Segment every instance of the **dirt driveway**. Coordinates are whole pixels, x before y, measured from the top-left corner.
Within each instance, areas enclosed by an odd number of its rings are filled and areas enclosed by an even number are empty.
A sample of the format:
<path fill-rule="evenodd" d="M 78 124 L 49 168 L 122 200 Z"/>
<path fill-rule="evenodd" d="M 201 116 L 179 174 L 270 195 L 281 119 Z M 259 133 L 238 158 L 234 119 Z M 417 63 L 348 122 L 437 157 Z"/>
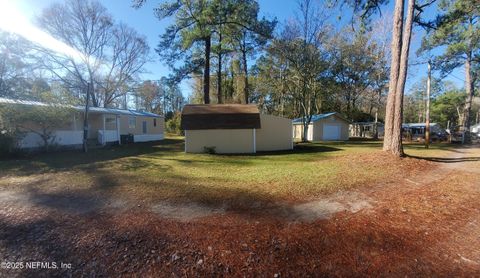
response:
<path fill-rule="evenodd" d="M 3 263 L 0 276 L 100 276 L 104 275 L 175 276 L 244 276 L 286 277 L 315 276 L 480 276 L 480 148 L 457 149 L 449 158 L 429 158 L 435 165 L 431 169 L 394 182 L 371 185 L 349 191 L 339 192 L 302 203 L 279 203 L 242 210 L 231 210 L 227 204 L 221 207 L 207 207 L 196 204 L 178 204 L 162 202 L 139 203 L 122 196 L 107 199 L 79 194 L 57 196 L 40 192 L 7 189 L 0 191 L 0 259 Z M 13 183 L 39 182 L 39 177 L 11 177 Z M 40 266 L 32 270 L 32 262 L 43 262 Z"/>

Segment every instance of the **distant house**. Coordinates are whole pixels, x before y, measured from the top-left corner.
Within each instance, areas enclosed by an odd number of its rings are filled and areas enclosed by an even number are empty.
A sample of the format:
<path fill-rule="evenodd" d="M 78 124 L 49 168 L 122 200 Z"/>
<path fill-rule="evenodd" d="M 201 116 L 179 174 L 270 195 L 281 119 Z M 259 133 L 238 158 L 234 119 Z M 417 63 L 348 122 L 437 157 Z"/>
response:
<path fill-rule="evenodd" d="M 129 135 L 133 138 L 133 142 L 141 142 L 161 140 L 164 139 L 164 117 L 153 113 L 131 110 L 108 108 L 90 107 L 88 114 L 88 139 L 99 144 L 104 145 L 111 143 L 121 143 L 121 139 L 122 135 Z M 83 142 L 83 125 L 85 108 L 81 106 L 67 106 L 72 109 L 72 114 L 70 119 L 60 126 L 54 128 L 54 137 L 51 143 L 61 146 L 68 146 L 72 147 L 81 146 Z M 32 131 L 24 130 L 24 136 L 19 140 L 18 145 L 21 148 L 36 148 L 42 146 L 43 142 L 38 134 Z M 48 104 L 40 102 L 9 99 L 5 98 L 0 98 L 0 105 L 22 105 L 28 108 L 30 106 L 42 106 L 49 107 Z M 39 129 L 34 120 L 27 125 L 34 130 Z"/>
<path fill-rule="evenodd" d="M 408 140 L 419 141 L 424 140 L 425 136 L 426 124 L 424 123 L 403 123 L 402 126 L 402 134 L 403 138 Z M 435 123 L 430 123 L 430 135 L 432 139 L 437 140 L 444 140 L 446 137 L 446 132 L 439 124 Z"/>
<path fill-rule="evenodd" d="M 349 139 L 349 126 L 350 122 L 346 119 L 336 112 L 321 114 L 314 115 L 309 123 L 309 127 L 307 133 L 307 140 L 312 141 L 337 141 L 339 140 L 344 141 Z M 303 126 L 301 117 L 293 120 L 293 135 L 295 139 L 301 139 L 303 131 Z"/>
<path fill-rule="evenodd" d="M 186 105 L 183 109 L 182 113 L 181 126 L 185 133 L 185 152 L 192 153 L 201 153 L 211 151 L 218 153 L 255 153 L 259 151 L 266 151 L 287 150 L 293 148 L 293 142 L 291 134 L 292 126 L 292 121 L 289 119 L 268 115 L 261 115 L 256 105 L 226 104 L 200 104 L 198 105 Z"/>
<path fill-rule="evenodd" d="M 379 122 L 355 122 L 349 125 L 349 136 L 351 137 L 364 138 L 374 138 L 376 134 L 377 138 L 380 138 L 384 136 L 384 124 Z"/>

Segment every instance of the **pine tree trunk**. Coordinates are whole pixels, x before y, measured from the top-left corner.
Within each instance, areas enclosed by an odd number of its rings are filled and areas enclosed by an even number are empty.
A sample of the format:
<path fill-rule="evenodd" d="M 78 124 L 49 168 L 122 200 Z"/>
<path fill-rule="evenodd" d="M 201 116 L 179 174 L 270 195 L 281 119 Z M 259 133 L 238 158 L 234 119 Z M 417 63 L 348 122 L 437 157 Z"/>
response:
<path fill-rule="evenodd" d="M 402 136 L 401 131 L 402 131 L 403 113 L 403 102 L 404 92 L 408 67 L 408 61 L 411 38 L 413 22 L 414 12 L 415 0 L 409 0 L 407 10 L 407 16 L 405 24 L 405 28 L 403 32 L 403 38 L 401 54 L 400 67 L 399 75 L 397 84 L 395 100 L 394 121 L 392 132 L 390 152 L 397 156 L 403 156 Z"/>
<path fill-rule="evenodd" d="M 244 79 L 244 98 L 245 104 L 248 104 L 249 102 L 249 93 L 248 74 L 248 68 L 246 51 L 243 51 L 242 54 L 243 61 Z"/>
<path fill-rule="evenodd" d="M 393 30 L 391 48 L 391 65 L 390 72 L 389 91 L 387 99 L 384 133 L 384 139 L 383 150 L 390 152 L 393 138 L 394 120 L 395 104 L 397 83 L 398 81 L 401 53 L 402 44 L 403 22 L 404 5 L 403 0 L 396 0 L 395 5 L 393 24 Z"/>
<path fill-rule="evenodd" d="M 234 91 L 234 87 L 235 73 L 233 67 L 232 67 L 230 72 L 231 74 L 230 86 L 229 91 L 229 101 L 232 102 L 233 102 Z"/>
<path fill-rule="evenodd" d="M 205 105 L 210 103 L 210 98 L 209 94 L 210 88 L 210 63 L 211 43 L 211 36 L 207 36 L 205 39 L 205 55 L 204 76 L 203 75 L 204 82 L 203 86 L 204 96 L 204 101 Z"/>
<path fill-rule="evenodd" d="M 222 35 L 220 32 L 219 37 L 218 63 L 217 74 L 217 101 L 220 105 L 223 102 L 222 97 Z"/>
<path fill-rule="evenodd" d="M 471 62 L 471 52 L 467 57 L 465 64 L 466 90 L 466 95 L 467 93 L 465 105 L 463 113 L 462 126 L 463 126 L 465 131 L 469 131 L 470 129 L 470 117 L 472 102 L 474 95 L 474 79 L 472 75 Z M 466 133 L 465 134 L 465 142 L 470 142 L 470 137 L 468 132 Z"/>

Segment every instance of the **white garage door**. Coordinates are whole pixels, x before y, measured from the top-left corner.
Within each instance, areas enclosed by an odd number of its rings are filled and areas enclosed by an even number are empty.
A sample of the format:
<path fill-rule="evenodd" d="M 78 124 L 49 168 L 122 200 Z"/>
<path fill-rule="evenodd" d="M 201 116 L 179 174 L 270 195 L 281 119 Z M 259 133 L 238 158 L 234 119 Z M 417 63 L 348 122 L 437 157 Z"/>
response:
<path fill-rule="evenodd" d="M 340 125 L 328 124 L 324 124 L 323 127 L 323 140 L 328 141 L 336 140 L 340 140 L 341 138 L 341 129 Z"/>

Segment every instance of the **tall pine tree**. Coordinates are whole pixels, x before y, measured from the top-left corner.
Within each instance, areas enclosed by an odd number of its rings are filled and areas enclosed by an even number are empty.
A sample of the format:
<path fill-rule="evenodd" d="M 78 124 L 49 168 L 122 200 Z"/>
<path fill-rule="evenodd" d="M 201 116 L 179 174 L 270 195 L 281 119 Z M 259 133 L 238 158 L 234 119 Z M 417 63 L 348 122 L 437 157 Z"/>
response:
<path fill-rule="evenodd" d="M 480 67 L 480 1 L 472 0 L 443 0 L 439 5 L 439 9 L 443 12 L 434 23 L 435 28 L 430 29 L 423 41 L 422 46 L 423 51 L 431 50 L 437 48 L 444 49 L 443 53 L 435 57 L 435 67 L 439 69 L 443 75 L 448 75 L 455 69 L 461 67 L 465 67 L 465 79 L 466 99 L 460 123 L 466 131 L 470 130 L 472 101 L 475 93 L 474 86 L 479 74 L 474 70 Z M 469 141 L 469 135 L 465 138 Z"/>

